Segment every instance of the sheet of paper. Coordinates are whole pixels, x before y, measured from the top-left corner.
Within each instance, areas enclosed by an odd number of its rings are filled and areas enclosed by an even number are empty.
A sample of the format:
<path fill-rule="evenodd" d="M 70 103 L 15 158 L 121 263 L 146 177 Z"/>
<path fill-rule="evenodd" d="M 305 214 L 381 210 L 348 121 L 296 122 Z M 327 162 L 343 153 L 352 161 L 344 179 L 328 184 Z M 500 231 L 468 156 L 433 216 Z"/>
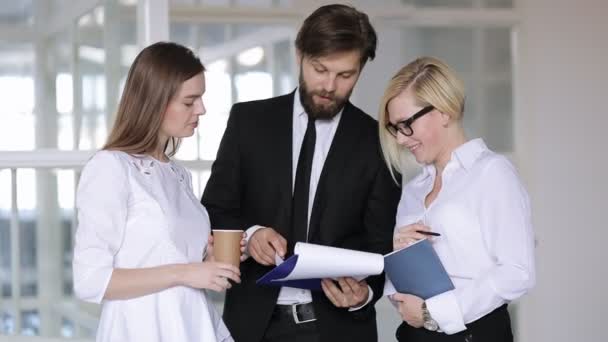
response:
<path fill-rule="evenodd" d="M 354 277 L 358 279 L 362 279 L 368 276 L 380 274 L 383 270 L 384 266 L 384 260 L 382 255 L 378 254 L 306 243 L 297 243 L 294 250 L 294 254 L 298 255 L 297 263 L 292 271 L 285 277 L 277 280 L 289 280 L 321 278 Z"/>
<path fill-rule="evenodd" d="M 275 252 L 275 265 L 278 266 L 284 262 L 284 259 L 277 254 Z"/>
<path fill-rule="evenodd" d="M 385 282 L 383 292 L 383 296 L 390 296 L 396 293 L 398 293 L 397 292 L 394 286 L 390 280 L 389 281 L 388 277 L 385 277 Z"/>

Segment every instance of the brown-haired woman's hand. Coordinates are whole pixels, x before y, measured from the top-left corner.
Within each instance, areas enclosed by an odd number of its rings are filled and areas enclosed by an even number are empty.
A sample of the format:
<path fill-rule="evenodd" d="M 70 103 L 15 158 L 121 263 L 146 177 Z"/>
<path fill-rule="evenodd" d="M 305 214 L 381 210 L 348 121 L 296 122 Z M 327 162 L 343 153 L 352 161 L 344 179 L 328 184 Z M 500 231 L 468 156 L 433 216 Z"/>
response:
<path fill-rule="evenodd" d="M 181 279 L 180 284 L 186 286 L 199 289 L 208 289 L 219 292 L 223 291 L 231 287 L 229 280 L 239 283 L 241 282 L 240 275 L 240 270 L 236 267 L 230 264 L 212 261 L 206 261 L 201 263 L 193 263 L 181 265 L 181 270 L 179 278 Z"/>

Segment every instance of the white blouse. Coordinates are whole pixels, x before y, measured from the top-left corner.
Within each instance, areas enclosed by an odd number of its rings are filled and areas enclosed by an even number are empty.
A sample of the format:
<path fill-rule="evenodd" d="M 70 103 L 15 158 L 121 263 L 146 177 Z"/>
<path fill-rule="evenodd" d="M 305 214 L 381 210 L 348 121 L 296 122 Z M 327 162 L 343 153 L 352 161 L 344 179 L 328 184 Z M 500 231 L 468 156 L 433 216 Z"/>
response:
<path fill-rule="evenodd" d="M 83 169 L 77 193 L 78 226 L 75 238 L 73 266 L 75 296 L 87 301 L 98 303 L 102 301 L 114 268 L 144 268 L 162 265 L 195 262 L 201 262 L 210 230 L 209 218 L 206 211 L 193 194 L 190 173 L 180 166 L 172 162 L 163 163 L 147 156 L 135 156 L 116 151 L 100 151 L 93 156 Z M 213 342 L 233 341 L 219 314 L 207 299 L 204 291 L 187 287 L 179 286 L 148 295 L 126 300 L 103 300 L 102 312 L 97 332 L 97 341 L 190 341 Z"/>
<path fill-rule="evenodd" d="M 426 301 L 429 312 L 438 323 L 441 330 L 449 335 L 466 329 L 465 325 L 482 317 L 504 304 L 525 294 L 535 284 L 534 243 L 529 198 L 512 164 L 504 157 L 489 150 L 480 138 L 465 143 L 454 151 L 442 174 L 442 187 L 436 199 L 426 209 L 424 199 L 432 189 L 436 175 L 434 166 L 428 164 L 420 174 L 405 185 L 397 212 L 396 228 L 420 221 L 442 235 L 431 240 L 436 251 L 455 286 L 454 290 L 430 298 Z"/>

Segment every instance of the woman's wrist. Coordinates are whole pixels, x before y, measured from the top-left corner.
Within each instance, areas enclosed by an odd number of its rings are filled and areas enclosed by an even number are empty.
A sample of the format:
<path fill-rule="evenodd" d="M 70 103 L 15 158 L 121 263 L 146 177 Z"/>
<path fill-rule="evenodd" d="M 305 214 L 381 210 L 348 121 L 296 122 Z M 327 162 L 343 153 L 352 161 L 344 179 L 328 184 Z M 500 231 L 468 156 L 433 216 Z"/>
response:
<path fill-rule="evenodd" d="M 189 264 L 174 264 L 169 266 L 169 279 L 170 287 L 181 286 L 188 286 L 188 270 Z"/>

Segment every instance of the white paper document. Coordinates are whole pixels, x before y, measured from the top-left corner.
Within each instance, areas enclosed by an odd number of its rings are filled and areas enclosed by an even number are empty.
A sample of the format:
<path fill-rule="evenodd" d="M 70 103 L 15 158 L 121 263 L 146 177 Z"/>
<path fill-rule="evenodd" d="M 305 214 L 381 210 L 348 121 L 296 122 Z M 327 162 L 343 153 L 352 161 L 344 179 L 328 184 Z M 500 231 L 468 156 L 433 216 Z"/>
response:
<path fill-rule="evenodd" d="M 265 277 L 264 282 L 276 282 L 309 279 L 316 279 L 346 277 L 352 277 L 359 280 L 372 275 L 378 275 L 383 271 L 384 265 L 384 260 L 382 255 L 378 254 L 358 251 L 347 249 L 298 242 L 294 249 L 294 255 L 281 263 L 277 262 L 277 267 Z"/>

